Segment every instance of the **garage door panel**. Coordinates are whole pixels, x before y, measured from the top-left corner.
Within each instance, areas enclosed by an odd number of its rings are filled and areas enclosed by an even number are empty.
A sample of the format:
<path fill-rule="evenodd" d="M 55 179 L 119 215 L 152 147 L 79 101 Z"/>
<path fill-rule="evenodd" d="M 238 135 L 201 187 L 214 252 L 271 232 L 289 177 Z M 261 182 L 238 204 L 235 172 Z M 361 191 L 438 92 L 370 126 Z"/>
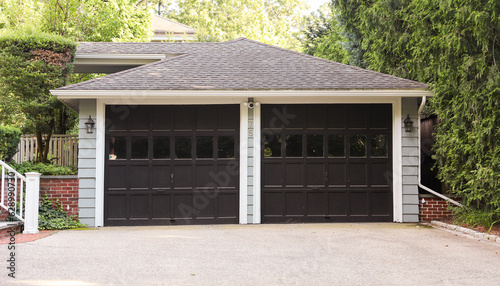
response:
<path fill-rule="evenodd" d="M 127 195 L 114 195 L 108 194 L 106 197 L 106 203 L 107 207 L 106 209 L 108 218 L 115 219 L 119 218 L 124 219 L 127 217 Z"/>
<path fill-rule="evenodd" d="M 307 170 L 307 187 L 324 186 L 325 184 L 325 171 L 324 164 L 309 164 L 306 166 Z"/>
<path fill-rule="evenodd" d="M 133 188 L 148 188 L 149 186 L 149 167 L 147 166 L 131 166 L 130 169 L 132 175 L 131 176 L 129 180 L 130 180 L 130 187 Z"/>
<path fill-rule="evenodd" d="M 283 166 L 279 163 L 268 163 L 264 165 L 262 165 L 263 173 L 263 183 L 264 187 L 271 187 L 282 186 L 282 179 L 280 175 L 278 175 L 282 173 Z"/>
<path fill-rule="evenodd" d="M 390 183 L 389 176 L 390 176 L 389 167 L 387 164 L 370 164 L 369 167 L 370 171 L 369 173 L 371 186 L 378 186 L 385 187 L 389 186 L 389 181 Z"/>
<path fill-rule="evenodd" d="M 274 120 L 278 123 L 273 126 L 277 127 L 282 127 L 288 129 L 300 129 L 305 127 L 307 111 L 300 106 L 294 105 L 284 105 L 286 106 L 273 107 L 270 116 L 271 125 Z"/>
<path fill-rule="evenodd" d="M 392 127 L 391 120 L 391 115 L 390 117 L 392 107 L 389 105 L 381 104 L 377 104 L 379 105 L 375 105 L 371 106 L 369 113 L 370 113 L 369 122 L 369 128 L 372 129 L 388 130 Z"/>
<path fill-rule="evenodd" d="M 304 165 L 302 164 L 287 164 L 286 166 L 285 164 L 286 172 L 286 178 L 285 185 L 290 186 L 300 186 L 304 185 L 303 178 L 303 171 Z"/>
<path fill-rule="evenodd" d="M 345 129 L 346 127 L 346 120 L 347 110 L 347 106 L 343 105 L 328 105 L 327 127 L 329 129 Z"/>
<path fill-rule="evenodd" d="M 209 106 L 201 108 L 196 108 L 196 130 L 215 130 L 217 127 L 217 107 L 215 106 Z"/>
<path fill-rule="evenodd" d="M 173 197 L 169 194 L 164 193 L 160 194 L 153 194 L 152 197 L 152 218 L 165 218 L 163 219 L 171 218 L 172 213 L 171 212 L 171 197 Z"/>
<path fill-rule="evenodd" d="M 132 108 L 130 109 L 129 130 L 132 131 L 146 131 L 150 130 L 151 120 L 151 111 L 150 107 L 145 107 L 147 108 Z"/>
<path fill-rule="evenodd" d="M 150 168 L 151 175 L 152 179 L 152 188 L 162 188 L 169 189 L 171 185 L 170 183 L 171 179 L 170 177 L 171 171 L 171 167 L 169 166 L 155 166 Z"/>
<path fill-rule="evenodd" d="M 211 219 L 215 218 L 215 201 L 213 197 L 209 196 L 206 195 L 202 193 L 196 192 L 194 196 L 193 197 L 193 205 L 196 210 L 197 210 L 196 215 L 197 218 L 210 219 L 211 217 Z"/>
<path fill-rule="evenodd" d="M 107 180 L 109 189 L 110 188 L 127 188 L 128 170 L 125 166 L 109 166 L 108 169 L 108 173 Z"/>
<path fill-rule="evenodd" d="M 348 118 L 349 118 L 348 127 L 350 129 L 365 129 L 367 128 L 367 124 L 368 110 L 367 105 L 350 105 L 349 109 Z"/>
<path fill-rule="evenodd" d="M 124 106 L 110 106 L 112 107 L 107 109 L 106 118 L 106 124 L 108 132 L 120 132 L 128 130 L 128 117 L 130 113 L 130 107 Z"/>
<path fill-rule="evenodd" d="M 174 183 L 175 187 L 191 187 L 193 184 L 192 178 L 193 170 L 193 166 L 176 166 L 174 169 Z"/>
<path fill-rule="evenodd" d="M 151 110 L 152 110 L 152 130 L 155 131 L 170 131 L 172 128 L 172 111 L 171 107 L 159 106 L 153 106 Z"/>
<path fill-rule="evenodd" d="M 284 214 L 284 209 L 285 201 L 283 193 L 280 191 L 278 192 L 267 192 L 262 194 L 263 196 L 263 204 L 264 216 L 280 216 Z"/>
<path fill-rule="evenodd" d="M 372 199 L 371 205 L 372 207 L 372 215 L 377 216 L 390 216 L 392 212 L 388 211 L 392 209 L 392 195 L 389 189 L 384 191 L 373 191 L 371 195 Z"/>
<path fill-rule="evenodd" d="M 240 118 L 239 113 L 239 106 L 235 108 L 231 106 L 219 106 L 218 110 L 217 111 L 217 129 L 220 130 L 225 130 L 234 131 L 239 129 L 240 120 L 238 119 Z"/>
<path fill-rule="evenodd" d="M 327 193 L 323 191 L 316 191 L 312 191 L 307 193 L 307 214 L 310 215 L 327 215 L 328 211 L 328 204 Z"/>
<path fill-rule="evenodd" d="M 130 195 L 129 197 L 130 211 L 130 218 L 148 218 L 149 216 L 149 209 L 150 211 L 149 202 L 149 195 L 145 194 L 147 195 Z"/>
<path fill-rule="evenodd" d="M 194 217 L 196 210 L 193 205 L 193 195 L 191 194 L 175 194 L 174 197 L 174 214 L 176 219 L 181 218 L 191 219 L 194 218 Z"/>
<path fill-rule="evenodd" d="M 350 207 L 350 215 L 355 216 L 368 216 L 370 213 L 369 207 L 370 203 L 370 199 L 368 191 L 351 191 L 349 195 Z"/>
<path fill-rule="evenodd" d="M 214 180 L 216 186 L 219 187 L 226 188 L 224 187 L 234 188 L 238 187 L 239 181 L 239 169 L 236 169 L 236 168 L 235 164 L 229 163 L 228 164 L 220 166 L 217 167 L 217 172 L 210 177 Z"/>
<path fill-rule="evenodd" d="M 348 210 L 349 202 L 348 198 L 347 191 L 332 191 L 328 193 L 328 201 L 329 213 L 327 214 L 334 216 L 347 216 L 348 214 Z"/>
<path fill-rule="evenodd" d="M 349 171 L 349 175 L 350 183 L 351 186 L 367 186 L 368 182 L 367 177 L 367 165 L 365 164 L 356 164 L 350 163 L 348 167 Z"/>
<path fill-rule="evenodd" d="M 304 192 L 299 192 L 289 191 L 285 193 L 285 212 L 287 216 L 302 216 L 306 215 L 306 206 L 307 208 L 306 202 L 307 202 L 306 198 L 306 193 Z"/>
<path fill-rule="evenodd" d="M 195 126 L 195 119 L 193 115 L 195 111 L 195 107 L 191 106 L 176 106 L 174 109 L 174 130 L 178 131 L 189 130 L 193 130 Z"/>
<path fill-rule="evenodd" d="M 217 203 L 217 216 L 220 218 L 236 218 L 236 215 L 238 211 L 239 198 L 237 193 L 236 192 L 232 193 L 224 193 L 220 192 L 216 197 Z"/>
<path fill-rule="evenodd" d="M 322 105 L 324 106 L 308 106 L 307 108 L 306 123 L 306 128 L 310 128 L 314 129 L 318 128 L 321 129 L 325 128 L 326 123 L 325 120 L 327 112 L 326 113 L 327 106 Z"/>
<path fill-rule="evenodd" d="M 196 169 L 195 182 L 195 186 L 200 187 L 206 187 L 213 186 L 214 178 L 213 180 L 214 175 L 214 171 L 212 166 L 198 166 Z"/>
<path fill-rule="evenodd" d="M 328 164 L 328 185 L 331 187 L 345 187 L 347 184 L 346 170 L 346 166 L 345 163 L 338 163 L 336 164 Z"/>

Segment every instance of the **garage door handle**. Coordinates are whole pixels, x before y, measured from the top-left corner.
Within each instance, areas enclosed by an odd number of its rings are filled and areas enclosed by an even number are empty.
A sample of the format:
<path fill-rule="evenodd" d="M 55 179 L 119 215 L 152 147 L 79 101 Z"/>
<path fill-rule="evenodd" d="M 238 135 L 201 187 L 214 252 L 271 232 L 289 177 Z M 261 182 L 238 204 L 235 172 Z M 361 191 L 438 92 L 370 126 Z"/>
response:
<path fill-rule="evenodd" d="M 174 174 L 171 174 L 170 177 L 170 183 L 173 184 L 174 182 Z"/>

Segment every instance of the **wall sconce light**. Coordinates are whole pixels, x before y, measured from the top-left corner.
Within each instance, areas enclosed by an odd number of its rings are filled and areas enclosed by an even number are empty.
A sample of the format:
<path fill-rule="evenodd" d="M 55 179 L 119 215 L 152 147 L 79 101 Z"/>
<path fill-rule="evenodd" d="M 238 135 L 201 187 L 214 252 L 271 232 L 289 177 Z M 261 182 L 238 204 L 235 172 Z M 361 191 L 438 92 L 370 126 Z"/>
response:
<path fill-rule="evenodd" d="M 409 115 L 409 113 L 404 121 L 404 127 L 406 132 L 412 132 L 413 126 L 413 120 L 412 122 Z"/>
<path fill-rule="evenodd" d="M 89 114 L 89 118 L 88 120 L 85 124 L 87 132 L 87 134 L 92 134 L 94 130 L 94 127 L 95 123 L 93 119 L 92 119 L 90 115 Z"/>

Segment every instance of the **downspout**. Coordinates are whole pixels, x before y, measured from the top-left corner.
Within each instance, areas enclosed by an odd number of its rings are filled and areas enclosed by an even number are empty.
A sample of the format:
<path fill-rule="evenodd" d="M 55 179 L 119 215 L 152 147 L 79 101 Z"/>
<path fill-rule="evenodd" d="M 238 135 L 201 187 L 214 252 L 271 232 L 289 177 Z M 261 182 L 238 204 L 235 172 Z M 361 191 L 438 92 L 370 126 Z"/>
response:
<path fill-rule="evenodd" d="M 421 113 L 425 105 L 426 101 L 426 96 L 422 96 L 422 102 L 418 110 L 418 151 L 419 149 L 418 156 L 418 186 L 428 192 L 449 202 L 457 206 L 462 206 L 461 204 L 456 201 L 437 192 L 425 186 L 421 183 L 421 128 L 420 130 L 421 124 Z"/>

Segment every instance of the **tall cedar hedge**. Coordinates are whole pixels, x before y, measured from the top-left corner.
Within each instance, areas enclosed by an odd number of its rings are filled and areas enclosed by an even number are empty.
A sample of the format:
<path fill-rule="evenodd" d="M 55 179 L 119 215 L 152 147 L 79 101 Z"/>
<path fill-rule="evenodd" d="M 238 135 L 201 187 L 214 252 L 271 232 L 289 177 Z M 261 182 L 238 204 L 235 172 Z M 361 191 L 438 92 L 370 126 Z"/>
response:
<path fill-rule="evenodd" d="M 418 81 L 429 83 L 434 94 L 430 104 L 440 120 L 436 136 L 435 153 L 440 179 L 469 206 L 500 214 L 500 1 L 496 0 L 370 0 L 364 1 L 332 0 L 332 16 L 339 23 L 320 41 L 327 43 L 332 40 L 338 45 L 346 47 L 350 63 L 362 62 L 364 66 L 370 69 Z M 319 48 L 314 55 L 332 59 L 332 55 L 318 53 Z M 360 51 L 348 47 L 361 47 Z"/>
<path fill-rule="evenodd" d="M 66 85 L 73 66 L 73 62 L 77 44 L 61 36 L 37 32 L 6 31 L 0 34 L 0 93 L 2 109 L 9 110 L 9 106 L 17 106 L 27 117 L 26 128 L 35 132 L 39 142 L 49 141 L 54 129 L 56 110 L 61 109 L 62 103 L 50 94 L 50 90 Z M 47 162 L 48 144 L 38 144 L 38 162 Z"/>

